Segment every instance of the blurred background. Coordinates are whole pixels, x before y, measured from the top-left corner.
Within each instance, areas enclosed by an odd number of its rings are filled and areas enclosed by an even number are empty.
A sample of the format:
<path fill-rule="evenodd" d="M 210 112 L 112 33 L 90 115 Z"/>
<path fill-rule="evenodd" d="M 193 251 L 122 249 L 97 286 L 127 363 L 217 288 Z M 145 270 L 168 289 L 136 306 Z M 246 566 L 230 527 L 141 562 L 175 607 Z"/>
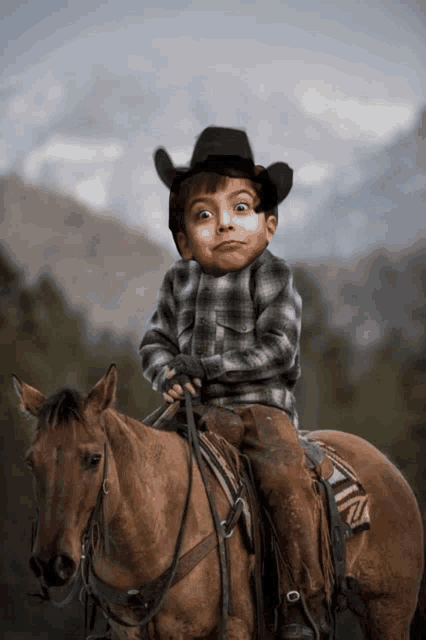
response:
<path fill-rule="evenodd" d="M 114 360 L 119 374 L 118 405 L 122 411 L 141 419 L 162 401 L 142 379 L 136 350 L 155 306 L 157 292 L 165 272 L 177 256 L 167 227 L 168 193 L 155 174 L 151 155 L 158 146 L 165 146 L 176 164 L 188 164 L 196 137 L 208 124 L 246 128 L 258 163 L 288 162 L 295 170 L 294 189 L 280 208 L 279 229 L 270 250 L 291 262 L 304 304 L 302 346 L 303 376 L 298 388 L 298 403 L 303 429 L 332 428 L 362 435 L 391 457 L 409 480 L 425 513 L 426 283 L 426 64 L 425 11 L 420 0 L 352 2 L 276 1 L 208 1 L 88 0 L 3 0 L 1 9 L 0 240 L 0 371 L 2 427 L 2 569 L 0 589 L 1 625 L 5 640 L 82 638 L 82 609 L 76 605 L 61 612 L 24 596 L 36 587 L 28 568 L 30 529 L 35 510 L 30 474 L 22 461 L 30 440 L 30 422 L 19 414 L 10 376 L 12 372 L 49 395 L 65 384 L 88 392 Z M 426 637 L 426 620 L 416 618 L 411 638 Z"/>

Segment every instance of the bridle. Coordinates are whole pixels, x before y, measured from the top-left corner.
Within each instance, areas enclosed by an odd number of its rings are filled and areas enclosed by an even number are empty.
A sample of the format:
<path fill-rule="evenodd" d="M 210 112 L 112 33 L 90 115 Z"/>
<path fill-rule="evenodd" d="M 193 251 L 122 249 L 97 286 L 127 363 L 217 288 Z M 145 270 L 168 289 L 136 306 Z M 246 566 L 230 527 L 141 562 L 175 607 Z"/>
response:
<path fill-rule="evenodd" d="M 67 606 L 84 586 L 83 571 L 87 555 L 94 548 L 93 539 L 95 527 L 99 521 L 103 532 L 102 536 L 104 545 L 105 552 L 109 554 L 109 540 L 107 524 L 105 512 L 105 501 L 104 497 L 109 493 L 109 481 L 108 477 L 110 469 L 107 438 L 104 445 L 104 464 L 102 481 L 97 496 L 95 506 L 91 513 L 86 527 L 82 535 L 81 544 L 80 571 L 77 569 L 72 580 L 70 592 L 63 600 L 58 602 L 51 596 L 49 587 L 42 583 L 42 579 L 38 578 L 39 586 L 42 593 L 30 593 L 28 595 L 40 598 L 42 602 L 49 602 L 59 608 Z M 40 526 L 39 515 L 39 507 L 37 507 L 36 516 L 33 522 L 32 527 L 30 550 L 32 555 Z"/>
<path fill-rule="evenodd" d="M 103 475 L 95 506 L 91 513 L 85 530 L 82 535 L 82 550 L 79 569 L 75 572 L 70 591 L 62 602 L 55 601 L 51 596 L 50 589 L 38 578 L 41 593 L 31 594 L 52 603 L 57 607 L 63 607 L 70 603 L 80 589 L 81 602 L 86 605 L 85 636 L 87 631 L 87 613 L 90 599 L 102 610 L 106 618 L 126 627 L 145 627 L 160 610 L 176 576 L 188 515 L 193 482 L 193 460 L 195 455 L 206 491 L 215 526 L 219 555 L 221 574 L 222 612 L 220 630 L 220 640 L 226 640 L 227 634 L 228 611 L 230 602 L 226 550 L 224 542 L 224 528 L 219 519 L 204 469 L 195 424 L 190 395 L 186 392 L 185 397 L 188 427 L 188 441 L 189 447 L 188 470 L 189 479 L 186 497 L 172 562 L 170 566 L 161 576 L 142 588 L 124 592 L 105 585 L 96 575 L 93 565 L 93 557 L 96 552 L 94 541 L 95 529 L 97 525 L 101 530 L 105 554 L 109 554 L 109 540 L 105 506 L 110 487 L 109 475 L 110 467 L 107 438 L 104 447 L 104 460 Z M 135 612 L 142 613 L 142 618 L 136 623 L 129 623 L 112 612 L 105 595 L 106 588 L 111 601 L 129 608 Z M 31 547 L 32 554 L 39 527 L 39 509 L 33 525 Z"/>

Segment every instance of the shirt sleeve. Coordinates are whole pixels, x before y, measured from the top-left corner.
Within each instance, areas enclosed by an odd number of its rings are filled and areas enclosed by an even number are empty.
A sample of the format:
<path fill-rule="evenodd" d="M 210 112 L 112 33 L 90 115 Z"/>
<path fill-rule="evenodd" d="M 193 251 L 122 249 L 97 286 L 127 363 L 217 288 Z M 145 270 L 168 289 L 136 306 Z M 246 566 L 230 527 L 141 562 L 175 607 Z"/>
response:
<path fill-rule="evenodd" d="M 151 383 L 154 390 L 159 392 L 168 371 L 168 364 L 179 352 L 175 321 L 175 302 L 173 292 L 173 277 L 169 270 L 165 276 L 159 294 L 158 305 L 139 348 L 141 359 L 143 376 Z"/>
<path fill-rule="evenodd" d="M 254 346 L 246 349 L 235 349 L 211 356 L 201 358 L 207 380 L 217 379 L 219 381 L 233 383 L 258 381 L 289 373 L 298 363 L 302 305 L 300 296 L 293 286 L 293 276 L 287 264 L 280 259 L 269 264 L 263 265 L 256 275 L 254 289 L 254 305 L 258 315 L 256 323 L 256 342 Z"/>

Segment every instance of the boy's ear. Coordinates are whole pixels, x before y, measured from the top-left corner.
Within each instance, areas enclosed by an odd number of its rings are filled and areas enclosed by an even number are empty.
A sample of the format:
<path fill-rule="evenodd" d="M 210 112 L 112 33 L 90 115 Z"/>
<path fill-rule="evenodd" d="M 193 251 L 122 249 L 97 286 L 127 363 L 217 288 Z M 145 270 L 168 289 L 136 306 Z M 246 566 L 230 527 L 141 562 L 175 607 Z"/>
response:
<path fill-rule="evenodd" d="M 179 231 L 176 237 L 179 250 L 184 260 L 189 260 L 193 258 L 193 253 L 189 246 L 188 238 L 184 232 Z"/>
<path fill-rule="evenodd" d="M 270 215 L 266 220 L 267 239 L 268 243 L 270 242 L 275 233 L 277 229 L 278 223 L 276 216 Z"/>

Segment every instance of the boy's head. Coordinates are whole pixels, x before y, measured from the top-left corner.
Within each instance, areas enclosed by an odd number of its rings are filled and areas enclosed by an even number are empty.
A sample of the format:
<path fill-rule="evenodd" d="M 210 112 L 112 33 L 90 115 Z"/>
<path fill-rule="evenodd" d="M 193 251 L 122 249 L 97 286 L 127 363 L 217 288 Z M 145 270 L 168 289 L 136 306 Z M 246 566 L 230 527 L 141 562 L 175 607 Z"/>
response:
<path fill-rule="evenodd" d="M 255 165 L 247 136 L 244 131 L 215 127 L 207 127 L 197 140 L 189 169 L 175 168 L 164 149 L 158 149 L 155 154 L 155 164 L 160 177 L 170 189 L 169 216 L 169 226 L 179 251 L 185 259 L 195 258 L 206 271 L 221 273 L 239 270 L 251 263 L 263 252 L 276 230 L 278 213 L 277 206 L 288 194 L 292 185 L 292 169 L 284 163 L 276 163 L 267 169 Z"/>
<path fill-rule="evenodd" d="M 205 172 L 195 175 L 189 183 L 182 203 L 184 215 L 179 217 L 182 222 L 175 237 L 179 251 L 183 258 L 196 260 L 205 272 L 215 275 L 221 275 L 228 272 L 241 270 L 256 260 L 268 245 L 277 228 L 277 217 L 271 213 L 257 212 L 260 203 L 261 191 L 256 184 L 246 177 L 238 177 Z"/>

